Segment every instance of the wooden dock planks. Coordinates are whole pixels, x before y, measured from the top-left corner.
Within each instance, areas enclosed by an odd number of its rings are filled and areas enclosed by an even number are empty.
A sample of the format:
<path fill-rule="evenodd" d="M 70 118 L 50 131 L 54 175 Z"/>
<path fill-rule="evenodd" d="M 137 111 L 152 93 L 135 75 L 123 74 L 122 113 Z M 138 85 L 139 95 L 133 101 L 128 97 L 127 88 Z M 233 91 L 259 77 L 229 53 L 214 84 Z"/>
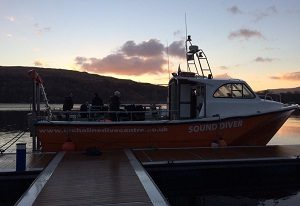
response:
<path fill-rule="evenodd" d="M 123 151 L 113 151 L 109 152 L 105 152 L 100 156 L 90 156 L 80 153 L 67 153 L 56 169 L 51 177 L 33 204 L 38 206 L 49 205 L 131 205 L 135 206 L 146 205 L 152 205 L 150 200 L 141 183 L 136 175 L 134 170 L 131 166 L 127 157 Z"/>

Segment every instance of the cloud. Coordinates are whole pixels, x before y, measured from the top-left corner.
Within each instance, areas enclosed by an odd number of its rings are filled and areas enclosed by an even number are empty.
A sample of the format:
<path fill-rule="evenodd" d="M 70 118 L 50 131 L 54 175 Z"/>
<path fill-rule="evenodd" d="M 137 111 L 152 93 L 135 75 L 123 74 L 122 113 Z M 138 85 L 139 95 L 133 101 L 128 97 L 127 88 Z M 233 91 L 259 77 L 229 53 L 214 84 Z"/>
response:
<path fill-rule="evenodd" d="M 11 38 L 13 37 L 13 35 L 8 33 L 7 35 L 6 33 L 6 37 Z"/>
<path fill-rule="evenodd" d="M 75 58 L 75 63 L 79 65 L 84 65 L 88 60 L 89 59 L 85 57 L 81 57 L 79 56 Z"/>
<path fill-rule="evenodd" d="M 34 25 L 35 33 L 39 36 L 41 36 L 45 33 L 50 31 L 52 29 L 49 27 L 42 27 L 37 23 L 35 24 Z"/>
<path fill-rule="evenodd" d="M 230 69 L 226 66 L 219 66 L 218 68 L 222 70 L 227 70 Z"/>
<path fill-rule="evenodd" d="M 120 51 L 126 55 L 129 56 L 135 56 L 152 57 L 159 56 L 163 54 L 164 49 L 164 45 L 159 42 L 159 41 L 155 39 L 151 39 L 148 41 L 143 41 L 142 43 L 138 44 L 137 44 L 133 41 L 128 41 L 121 47 Z"/>
<path fill-rule="evenodd" d="M 228 37 L 229 39 L 242 38 L 246 39 L 255 38 L 255 37 L 258 38 L 263 38 L 263 34 L 262 36 L 261 32 L 255 30 L 245 29 L 241 29 L 237 31 L 235 31 L 230 33 Z"/>
<path fill-rule="evenodd" d="M 277 80 L 282 78 L 279 78 L 281 77 L 276 76 L 272 76 L 269 78 Z"/>
<path fill-rule="evenodd" d="M 267 51 L 280 50 L 280 48 L 270 47 L 266 47 L 263 49 Z"/>
<path fill-rule="evenodd" d="M 231 13 L 236 15 L 237 14 L 242 14 L 242 12 L 237 6 L 233 6 L 227 9 L 227 11 Z"/>
<path fill-rule="evenodd" d="M 136 43 L 133 41 L 127 41 L 115 52 L 102 58 L 94 58 L 96 57 L 88 58 L 83 56 L 79 56 L 75 58 L 75 64 L 81 67 L 82 70 L 98 73 L 112 73 L 122 75 L 140 75 L 149 73 L 156 74 L 166 72 L 162 67 L 167 63 L 166 56 L 166 48 L 159 40 L 155 39 L 151 39 L 148 41 L 144 41 L 140 43 Z M 169 55 L 177 57 L 184 57 L 185 53 L 184 50 L 183 41 L 173 41 L 169 47 Z"/>
<path fill-rule="evenodd" d="M 147 73 L 157 73 L 164 72 L 162 66 L 167 62 L 162 57 L 152 58 L 146 58 L 136 57 L 126 58 L 125 54 L 118 53 L 116 54 L 112 54 L 107 56 L 103 58 L 90 58 L 88 59 L 84 57 L 76 57 L 75 62 L 79 65 L 86 71 L 94 72 L 99 73 L 113 73 L 123 75 L 141 75 Z"/>
<path fill-rule="evenodd" d="M 288 73 L 284 74 L 281 76 L 272 76 L 270 77 L 271 79 L 284 80 L 296 81 L 300 81 L 300 72 L 291 72 L 293 73 Z"/>
<path fill-rule="evenodd" d="M 223 79 L 230 79 L 233 77 L 230 77 L 227 73 L 223 73 L 223 74 L 214 75 L 214 78 Z"/>
<path fill-rule="evenodd" d="M 169 45 L 168 52 L 170 56 L 178 57 L 181 58 L 185 58 L 185 52 L 184 41 L 175 41 L 173 42 Z"/>
<path fill-rule="evenodd" d="M 16 18 L 13 16 L 7 16 L 4 18 L 11 22 L 15 22 Z"/>
<path fill-rule="evenodd" d="M 255 21 L 260 21 L 267 17 L 269 17 L 277 14 L 278 12 L 276 7 L 274 6 L 270 6 L 272 7 L 269 7 L 263 11 L 259 11 L 254 14 L 255 16 Z"/>
<path fill-rule="evenodd" d="M 282 78 L 283 79 L 287 80 L 300 81 L 300 72 L 291 72 L 293 73 L 288 73 L 283 75 Z"/>
<path fill-rule="evenodd" d="M 277 59 L 272 58 L 268 58 L 258 57 L 253 61 L 260 62 L 271 62 Z"/>
<path fill-rule="evenodd" d="M 33 64 L 35 65 L 33 66 L 43 66 L 45 64 L 41 63 L 43 62 L 39 60 L 35 60 Z"/>
<path fill-rule="evenodd" d="M 175 37 L 182 36 L 182 31 L 181 30 L 177 30 L 173 32 L 173 34 Z"/>

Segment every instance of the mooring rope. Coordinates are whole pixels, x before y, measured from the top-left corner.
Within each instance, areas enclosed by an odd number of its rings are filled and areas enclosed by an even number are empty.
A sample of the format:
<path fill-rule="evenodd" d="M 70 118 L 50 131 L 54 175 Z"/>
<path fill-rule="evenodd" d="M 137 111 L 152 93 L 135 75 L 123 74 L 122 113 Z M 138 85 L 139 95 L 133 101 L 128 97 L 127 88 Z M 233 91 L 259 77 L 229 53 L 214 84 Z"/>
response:
<path fill-rule="evenodd" d="M 0 153 L 2 154 L 16 142 L 26 133 L 26 131 L 22 131 L 20 132 L 15 136 L 0 147 Z M 4 150 L 3 147 L 7 146 L 5 145 L 8 145 Z"/>

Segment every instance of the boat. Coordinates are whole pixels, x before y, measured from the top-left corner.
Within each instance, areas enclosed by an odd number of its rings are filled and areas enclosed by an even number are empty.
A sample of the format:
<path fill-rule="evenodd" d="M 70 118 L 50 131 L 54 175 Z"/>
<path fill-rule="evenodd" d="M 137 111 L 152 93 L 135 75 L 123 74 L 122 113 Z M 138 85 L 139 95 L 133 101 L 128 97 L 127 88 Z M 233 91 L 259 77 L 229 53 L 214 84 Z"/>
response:
<path fill-rule="evenodd" d="M 203 50 L 192 44 L 191 36 L 188 36 L 185 42 L 186 48 L 187 70 L 182 72 L 180 66 L 177 72 L 173 73 L 168 85 L 168 101 L 167 108 L 155 105 L 141 106 L 138 112 L 126 107 L 120 111 L 98 111 L 98 114 L 91 114 L 92 110 L 88 112 L 87 118 L 80 118 L 79 111 L 67 112 L 70 119 L 63 119 L 64 112 L 57 113 L 51 110 L 50 106 L 46 104 L 46 111 L 43 116 L 39 110 L 38 96 L 33 98 L 32 127 L 32 135 L 36 137 L 37 146 L 44 152 L 61 151 L 66 142 L 71 142 L 73 150 L 82 151 L 92 148 L 99 148 L 100 150 L 111 149 L 138 148 L 167 148 L 190 147 L 203 147 L 220 146 L 217 142 L 222 141 L 222 146 L 265 146 L 295 110 L 299 109 L 298 104 L 286 104 L 266 98 L 260 98 L 245 81 L 238 79 L 220 79 L 214 78 L 207 58 Z M 41 77 L 34 71 L 30 72 L 34 87 L 34 94 L 39 94 L 40 88 L 45 99 L 47 100 Z M 112 121 L 109 116 L 112 112 L 118 116 L 117 121 Z M 131 104 L 131 108 L 139 108 Z"/>

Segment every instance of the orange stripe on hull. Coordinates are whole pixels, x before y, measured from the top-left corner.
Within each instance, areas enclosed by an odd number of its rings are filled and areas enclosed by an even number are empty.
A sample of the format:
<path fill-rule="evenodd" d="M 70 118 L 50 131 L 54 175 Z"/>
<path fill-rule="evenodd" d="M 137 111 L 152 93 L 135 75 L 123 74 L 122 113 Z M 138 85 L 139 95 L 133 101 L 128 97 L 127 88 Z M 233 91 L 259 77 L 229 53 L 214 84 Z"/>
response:
<path fill-rule="evenodd" d="M 148 147 L 161 148 L 192 147 L 209 147 L 214 140 L 222 137 L 229 146 L 243 146 L 250 145 L 257 146 L 266 145 L 294 110 L 287 111 L 277 112 L 246 117 L 230 118 L 219 121 L 197 121 L 186 123 L 174 123 L 140 124 L 129 123 L 119 124 L 92 124 L 66 124 L 44 123 L 37 124 L 37 133 L 42 145 L 42 150 L 46 152 L 51 151 L 60 151 L 64 143 L 70 138 L 76 145 L 76 150 L 83 151 L 90 147 L 97 147 L 101 149 L 143 148 L 150 148 Z"/>

